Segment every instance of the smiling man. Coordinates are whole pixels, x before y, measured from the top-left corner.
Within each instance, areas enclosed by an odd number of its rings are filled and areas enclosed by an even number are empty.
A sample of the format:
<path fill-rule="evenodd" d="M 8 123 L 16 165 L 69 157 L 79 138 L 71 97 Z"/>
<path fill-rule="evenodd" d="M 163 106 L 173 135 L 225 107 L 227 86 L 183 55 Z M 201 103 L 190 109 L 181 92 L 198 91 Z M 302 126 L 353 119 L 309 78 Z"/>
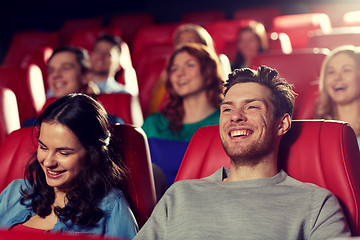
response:
<path fill-rule="evenodd" d="M 100 93 L 98 88 L 90 79 L 90 63 L 88 54 L 86 50 L 80 48 L 68 46 L 64 46 L 54 50 L 53 54 L 49 59 L 47 65 L 48 79 L 49 90 L 47 94 L 48 97 L 54 97 L 58 99 L 71 93 L 79 93 L 96 94 Z"/>
<path fill-rule="evenodd" d="M 246 68 L 236 70 L 229 75 L 229 79 L 225 84 L 224 100 L 221 105 L 221 113 L 219 123 L 220 137 L 224 148 L 231 161 L 230 169 L 222 168 L 207 178 L 196 180 L 186 180 L 177 182 L 171 186 L 156 206 L 152 215 L 134 239 L 271 239 L 326 239 L 351 235 L 342 210 L 335 196 L 327 190 L 314 185 L 298 181 L 290 177 L 282 170 L 277 168 L 277 154 L 281 138 L 290 128 L 294 102 L 294 95 L 291 85 L 283 79 L 278 78 L 278 73 L 273 69 L 262 66 L 257 71 Z"/>

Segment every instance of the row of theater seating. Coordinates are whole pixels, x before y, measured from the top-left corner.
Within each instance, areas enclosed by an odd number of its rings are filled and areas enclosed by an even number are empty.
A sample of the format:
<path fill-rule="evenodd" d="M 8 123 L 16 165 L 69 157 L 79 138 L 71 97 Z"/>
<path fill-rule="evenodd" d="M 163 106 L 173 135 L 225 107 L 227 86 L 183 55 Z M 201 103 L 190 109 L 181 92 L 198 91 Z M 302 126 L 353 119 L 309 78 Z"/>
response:
<path fill-rule="evenodd" d="M 280 145 L 278 161 L 279 166 L 291 176 L 302 181 L 314 183 L 331 191 L 337 196 L 343 208 L 353 235 L 360 235 L 360 175 L 358 174 L 360 154 L 355 134 L 352 128 L 344 122 L 317 120 L 298 120 L 293 122 L 291 130 L 285 135 Z M 123 124 L 112 126 L 112 135 L 116 140 L 117 150 L 129 169 L 129 178 L 125 187 L 124 191 L 140 227 L 146 222 L 156 204 L 156 197 L 149 150 L 146 136 L 140 128 Z M 220 167 L 224 166 L 229 167 L 230 160 L 223 150 L 219 135 L 219 129 L 216 125 L 201 128 L 194 135 L 188 147 L 176 177 L 176 181 L 187 179 L 195 179 L 208 176 Z M 18 129 L 11 133 L 0 148 L 0 161 L 3 165 L 0 169 L 0 192 L 10 182 L 15 179 L 23 178 L 24 167 L 31 154 L 35 150 L 37 143 L 32 127 Z M 0 231 L 0 238 L 7 237 L 18 240 L 22 233 Z M 87 239 L 84 235 L 69 236 L 69 239 Z M 55 234 L 45 239 L 60 239 L 61 235 Z M 28 233 L 27 239 L 33 239 L 37 234 L 32 235 Z M 43 239 L 40 235 L 38 239 Z M 62 239 L 67 239 L 65 235 Z"/>
<path fill-rule="evenodd" d="M 100 18 L 70 20 L 66 22 L 61 30 L 57 32 L 26 31 L 15 34 L 5 58 L 0 68 L 0 86 L 13 90 L 17 98 L 21 122 L 37 113 L 46 100 L 43 89 L 47 90 L 46 77 L 46 60 L 50 55 L 53 48 L 65 43 L 84 47 L 90 49 L 96 37 L 101 32 L 108 32 L 133 40 L 130 44 L 131 48 L 124 42 L 123 47 L 122 64 L 127 73 L 124 82 L 135 96 L 139 95 L 141 105 L 144 116 L 146 116 L 152 90 L 154 85 L 165 65 L 168 57 L 173 50 L 172 39 L 175 28 L 181 23 L 154 24 L 151 14 L 130 14 L 114 17 L 108 26 L 104 27 Z M 277 68 L 289 81 L 294 83 L 299 96 L 297 102 L 299 107 L 302 100 L 303 91 L 318 77 L 319 63 L 325 52 L 320 50 L 313 57 L 317 59 L 314 65 L 309 64 L 308 71 L 301 71 L 297 55 L 306 56 L 301 63 L 313 62 L 311 50 L 306 48 L 332 48 L 338 45 L 349 43 L 356 43 L 360 35 L 360 27 L 332 28 L 330 18 L 324 13 L 281 15 L 280 9 L 276 7 L 261 7 L 263 8 L 243 9 L 234 12 L 234 19 L 228 20 L 221 19 L 225 16 L 217 11 L 204 11 L 198 14 L 192 13 L 184 14 L 182 22 L 196 22 L 202 20 L 202 23 L 214 39 L 216 50 L 227 55 L 232 59 L 234 54 L 238 29 L 248 23 L 250 17 L 265 23 L 269 29 L 270 49 L 269 53 L 255 59 L 253 66 L 264 64 Z M 41 69 L 42 79 L 38 69 L 35 64 Z M 132 38 L 126 36 L 132 34 Z"/>
<path fill-rule="evenodd" d="M 173 50 L 172 41 L 174 31 L 181 23 L 154 24 L 151 14 L 131 14 L 115 17 L 108 27 L 101 26 L 99 19 L 68 20 L 59 32 L 50 32 L 28 31 L 17 33 L 12 40 L 8 53 L 0 68 L 0 87 L 11 89 L 16 95 L 21 123 L 27 119 L 36 115 L 45 103 L 46 78 L 46 60 L 50 55 L 54 47 L 58 46 L 67 39 L 68 43 L 90 49 L 96 37 L 102 32 L 109 32 L 124 37 L 132 31 L 134 40 L 130 43 L 131 49 L 125 41 L 123 45 L 122 65 L 126 71 L 124 84 L 128 85 L 131 93 L 139 98 L 142 114 L 146 116 L 153 86 L 164 68 L 168 57 Z M 231 60 L 234 54 L 238 30 L 249 22 L 249 17 L 255 16 L 257 20 L 263 21 L 271 31 L 269 31 L 270 49 L 268 53 L 257 57 L 252 64 L 253 67 L 263 64 L 276 68 L 289 81 L 295 85 L 295 89 L 298 95 L 295 113 L 295 118 L 304 118 L 304 115 L 298 114 L 305 94 L 305 90 L 315 83 L 319 75 L 321 63 L 326 54 L 326 48 L 330 49 L 341 44 L 356 44 L 360 34 L 360 27 L 350 27 L 332 28 L 330 18 L 324 13 L 317 13 L 282 15 L 277 7 L 264 7 L 255 9 L 238 10 L 234 16 L 239 19 L 223 20 L 221 15 L 213 11 L 203 12 L 199 15 L 189 13 L 183 17 L 182 22 L 197 22 L 196 17 L 201 16 L 201 20 L 208 19 L 206 23 L 202 23 L 213 37 L 217 52 L 227 54 Z M 74 31 L 81 26 L 82 30 Z M 136 122 L 141 123 L 142 117 Z M 311 118 L 310 114 L 305 118 Z M 306 94 L 312 96 L 317 94 Z"/>

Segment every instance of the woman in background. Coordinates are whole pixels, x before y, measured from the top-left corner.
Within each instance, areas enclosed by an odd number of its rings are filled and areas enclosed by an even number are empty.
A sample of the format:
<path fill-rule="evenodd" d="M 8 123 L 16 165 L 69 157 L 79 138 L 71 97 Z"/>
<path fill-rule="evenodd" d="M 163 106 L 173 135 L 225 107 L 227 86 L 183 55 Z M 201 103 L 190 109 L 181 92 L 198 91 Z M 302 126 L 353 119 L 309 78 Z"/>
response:
<path fill-rule="evenodd" d="M 110 128 L 105 110 L 97 101 L 84 94 L 70 94 L 50 104 L 38 118 L 38 124 L 35 128 L 38 133 L 38 149 L 28 163 L 25 172 L 25 179 L 18 179 L 10 183 L 0 196 L 0 227 L 14 230 L 41 231 L 61 231 L 77 233 L 88 233 L 107 236 L 127 238 L 131 239 L 137 232 L 138 228 L 134 217 L 122 191 L 122 184 L 126 177 L 126 168 L 112 150 L 110 142 Z"/>
<path fill-rule="evenodd" d="M 219 118 L 219 106 L 222 100 L 222 85 L 221 72 L 217 55 L 207 47 L 201 44 L 190 43 L 181 46 L 175 50 L 170 59 L 166 69 L 167 76 L 166 83 L 166 89 L 168 93 L 168 98 L 164 106 L 161 111 L 150 115 L 144 121 L 143 128 L 149 140 L 150 149 L 152 161 L 162 169 L 167 177 L 169 185 L 173 183 L 184 153 L 189 142 L 195 131 L 201 127 L 211 125 L 218 124 Z"/>
<path fill-rule="evenodd" d="M 233 70 L 244 67 L 249 67 L 251 64 L 254 57 L 259 54 L 266 52 L 268 49 L 268 40 L 266 31 L 264 26 L 261 22 L 251 21 L 249 25 L 241 29 L 240 30 L 238 36 L 236 53 L 234 61 L 232 61 L 231 66 Z"/>
<path fill-rule="evenodd" d="M 206 29 L 199 25 L 188 23 L 179 26 L 176 30 L 173 37 L 173 43 L 175 49 L 179 47 L 184 44 L 190 43 L 194 43 L 201 44 L 206 46 L 215 53 L 215 49 L 212 37 L 206 30 Z M 159 79 L 154 88 L 148 113 L 153 113 L 158 111 L 162 107 L 161 104 L 163 103 L 164 97 L 166 93 L 165 85 L 166 79 L 166 72 L 164 71 L 161 75 Z M 231 65 L 229 60 L 227 56 L 223 54 L 218 55 L 221 71 L 221 77 L 223 80 L 227 79 L 228 75 L 231 71 Z"/>
<path fill-rule="evenodd" d="M 330 54 L 327 55 L 322 65 L 319 84 L 320 96 L 316 103 L 315 112 L 315 118 L 321 118 L 345 121 L 353 128 L 358 138 L 358 143 L 360 147 L 360 48 L 352 45 L 346 45 L 333 49 Z"/>

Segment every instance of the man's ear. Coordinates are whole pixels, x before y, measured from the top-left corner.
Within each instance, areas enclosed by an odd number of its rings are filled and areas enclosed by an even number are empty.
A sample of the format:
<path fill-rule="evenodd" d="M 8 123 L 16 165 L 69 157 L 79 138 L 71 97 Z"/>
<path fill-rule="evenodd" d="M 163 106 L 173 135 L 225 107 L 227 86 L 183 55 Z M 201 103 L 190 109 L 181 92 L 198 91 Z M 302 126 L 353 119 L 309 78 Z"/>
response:
<path fill-rule="evenodd" d="M 280 118 L 279 118 L 278 122 L 277 135 L 280 136 L 284 135 L 290 129 L 291 125 L 291 118 L 289 114 L 287 113 Z"/>

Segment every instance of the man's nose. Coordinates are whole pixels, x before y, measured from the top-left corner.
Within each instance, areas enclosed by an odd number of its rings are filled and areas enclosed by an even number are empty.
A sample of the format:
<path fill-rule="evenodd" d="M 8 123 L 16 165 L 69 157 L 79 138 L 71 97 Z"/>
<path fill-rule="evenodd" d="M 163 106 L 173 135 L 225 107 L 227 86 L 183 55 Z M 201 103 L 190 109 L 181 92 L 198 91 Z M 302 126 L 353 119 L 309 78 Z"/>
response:
<path fill-rule="evenodd" d="M 239 111 L 234 111 L 231 117 L 231 121 L 235 122 L 239 122 L 246 121 L 247 119 L 246 115 L 245 114 L 242 110 L 237 110 Z"/>

